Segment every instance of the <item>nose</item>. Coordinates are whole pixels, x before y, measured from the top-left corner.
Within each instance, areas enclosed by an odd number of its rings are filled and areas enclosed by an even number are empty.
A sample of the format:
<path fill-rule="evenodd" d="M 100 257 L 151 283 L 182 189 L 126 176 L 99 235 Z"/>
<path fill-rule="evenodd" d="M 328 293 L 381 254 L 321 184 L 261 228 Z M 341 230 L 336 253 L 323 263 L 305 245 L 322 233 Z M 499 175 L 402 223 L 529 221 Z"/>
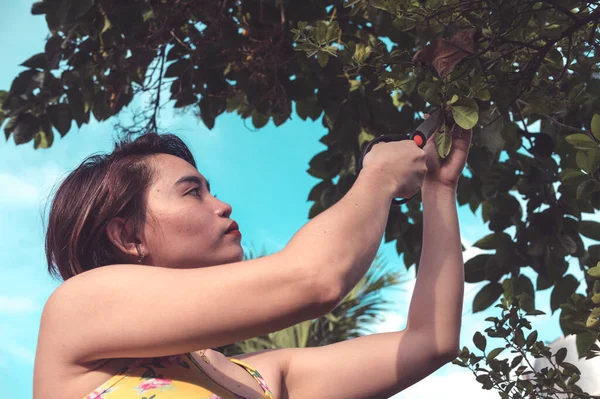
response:
<path fill-rule="evenodd" d="M 216 199 L 217 203 L 216 213 L 221 216 L 225 217 L 229 217 L 231 215 L 232 211 L 232 206 L 227 203 L 223 201 Z"/>

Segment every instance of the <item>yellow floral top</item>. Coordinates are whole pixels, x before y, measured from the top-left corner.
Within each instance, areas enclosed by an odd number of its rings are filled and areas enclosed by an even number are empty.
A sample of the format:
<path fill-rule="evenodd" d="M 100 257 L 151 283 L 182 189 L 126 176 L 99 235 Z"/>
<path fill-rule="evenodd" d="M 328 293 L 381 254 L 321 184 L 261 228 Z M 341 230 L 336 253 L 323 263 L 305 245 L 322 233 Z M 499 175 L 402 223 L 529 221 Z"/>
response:
<path fill-rule="evenodd" d="M 132 398 L 141 399 L 248 399 L 225 388 L 212 380 L 190 354 L 186 354 L 148 359 L 138 359 L 117 372 L 114 376 L 90 393 L 83 399 L 128 399 Z M 263 389 L 264 393 L 263 399 L 275 399 L 266 383 L 258 371 L 249 365 L 237 359 L 229 358 L 229 360 L 243 368 L 250 373 Z M 213 383 L 206 384 L 207 379 Z"/>

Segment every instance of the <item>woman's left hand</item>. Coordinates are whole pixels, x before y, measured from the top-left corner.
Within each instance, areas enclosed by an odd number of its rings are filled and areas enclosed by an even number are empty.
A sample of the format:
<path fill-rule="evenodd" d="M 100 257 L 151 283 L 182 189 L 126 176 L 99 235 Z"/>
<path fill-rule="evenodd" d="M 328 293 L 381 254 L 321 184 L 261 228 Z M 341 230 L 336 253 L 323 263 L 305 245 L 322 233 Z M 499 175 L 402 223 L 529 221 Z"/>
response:
<path fill-rule="evenodd" d="M 423 149 L 426 153 L 426 163 L 428 170 L 425 179 L 425 184 L 436 184 L 445 186 L 456 189 L 460 177 L 464 169 L 468 155 L 472 137 L 472 130 L 465 130 L 456 125 L 451 131 L 452 139 L 452 146 L 449 154 L 444 159 L 440 158 L 435 145 L 435 138 L 438 133 L 437 131 L 430 137 Z"/>

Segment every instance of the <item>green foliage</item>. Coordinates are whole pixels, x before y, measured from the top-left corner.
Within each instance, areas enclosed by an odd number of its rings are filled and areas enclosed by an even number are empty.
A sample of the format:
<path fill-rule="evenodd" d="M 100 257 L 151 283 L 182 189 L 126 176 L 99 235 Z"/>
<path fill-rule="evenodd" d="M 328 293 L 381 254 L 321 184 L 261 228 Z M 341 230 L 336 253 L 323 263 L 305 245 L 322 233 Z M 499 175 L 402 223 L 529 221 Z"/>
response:
<path fill-rule="evenodd" d="M 520 295 L 516 297 L 506 291 L 500 303 L 495 306 L 501 310 L 501 317 L 489 317 L 485 320 L 493 325 L 485 329 L 485 334 L 476 331 L 473 337 L 473 344 L 482 354 L 473 353 L 465 345 L 453 364 L 470 369 L 484 390 L 496 389 L 501 398 L 555 397 L 580 398 L 591 398 L 577 384 L 581 376 L 580 370 L 572 364 L 565 361 L 567 354 L 567 348 L 561 348 L 553 354 L 549 347 L 539 340 L 537 331 L 533 330 L 527 317 L 544 313 L 533 309 L 527 311 L 521 306 Z M 580 355 L 591 351 L 596 352 L 600 350 L 595 343 L 596 333 L 589 331 L 578 336 L 577 347 Z M 546 359 L 550 366 L 534 368 L 533 363 L 534 359 Z M 501 344 L 496 343 L 499 339 Z M 489 343 L 486 334 L 490 339 Z"/>
<path fill-rule="evenodd" d="M 452 137 L 447 133 L 455 124 L 474 131 L 468 162 L 469 177 L 460 176 L 457 202 L 481 213 L 490 230 L 476 245 L 493 252 L 475 257 L 464 264 L 467 282 L 487 282 L 473 304 L 474 312 L 489 308 L 503 295 L 512 294 L 517 305 L 529 312 L 535 311 L 535 290 L 551 289 L 551 311 L 561 310 L 561 328 L 565 334 L 576 333 L 580 350 L 593 353 L 592 337 L 598 337 L 597 322 L 599 245 L 584 246 L 582 237 L 600 241 L 598 223 L 581 221 L 583 214 L 600 210 L 600 55 L 598 51 L 600 7 L 584 1 L 457 0 L 431 1 L 390 0 L 294 1 L 259 0 L 206 2 L 174 1 L 42 0 L 33 4 L 31 13 L 44 16 L 51 33 L 43 49 L 34 50 L 8 90 L 0 92 L 0 128 L 19 145 L 33 141 L 35 149 L 51 147 L 55 131 L 62 136 L 94 119 L 102 121 L 120 113 L 137 95 L 150 94 L 149 104 L 138 111 L 135 125 L 122 127 L 126 133 L 136 134 L 159 129 L 158 110 L 166 104 L 192 111 L 211 129 L 223 112 L 235 112 L 259 129 L 271 121 L 277 127 L 292 117 L 293 110 L 302 119 L 320 120 L 328 132 L 320 140 L 327 148 L 309 161 L 308 173 L 322 180 L 310 192 L 310 219 L 331 206 L 349 190 L 358 175 L 358 159 L 365 144 L 379 135 L 409 133 L 433 107 L 441 108 L 445 116 L 435 142 L 442 159 L 452 151 Z M 385 235 L 386 243 L 394 240 L 407 268 L 417 266 L 421 249 L 422 217 L 418 196 L 400 209 L 391 209 Z M 577 258 L 582 271 L 590 271 L 582 282 L 567 274 L 567 257 Z M 535 283 L 520 277 L 505 281 L 529 266 L 538 274 Z M 520 345 L 526 339 L 511 325 L 506 329 Z M 525 395 L 533 386 L 525 381 L 512 387 Z M 491 351 L 485 361 L 496 362 L 505 352 Z M 487 387 L 495 386 L 495 378 L 477 377 Z M 584 287 L 587 297 L 574 293 Z M 574 376 L 563 384 L 576 383 Z M 514 236 L 504 232 L 513 227 Z"/>

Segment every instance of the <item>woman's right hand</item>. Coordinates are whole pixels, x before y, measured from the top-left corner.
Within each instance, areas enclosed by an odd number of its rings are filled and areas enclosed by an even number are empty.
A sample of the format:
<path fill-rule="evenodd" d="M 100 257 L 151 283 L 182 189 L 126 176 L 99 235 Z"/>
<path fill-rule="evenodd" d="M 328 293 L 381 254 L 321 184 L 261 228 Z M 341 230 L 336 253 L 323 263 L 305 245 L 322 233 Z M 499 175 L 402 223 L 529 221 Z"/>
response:
<path fill-rule="evenodd" d="M 427 172 L 426 159 L 426 152 L 422 149 L 412 140 L 400 140 L 402 141 L 381 142 L 374 145 L 363 159 L 363 169 L 365 169 L 377 172 L 378 178 L 389 181 L 392 185 L 393 193 L 394 197 L 401 198 L 409 198 L 416 194 L 422 187 Z"/>

